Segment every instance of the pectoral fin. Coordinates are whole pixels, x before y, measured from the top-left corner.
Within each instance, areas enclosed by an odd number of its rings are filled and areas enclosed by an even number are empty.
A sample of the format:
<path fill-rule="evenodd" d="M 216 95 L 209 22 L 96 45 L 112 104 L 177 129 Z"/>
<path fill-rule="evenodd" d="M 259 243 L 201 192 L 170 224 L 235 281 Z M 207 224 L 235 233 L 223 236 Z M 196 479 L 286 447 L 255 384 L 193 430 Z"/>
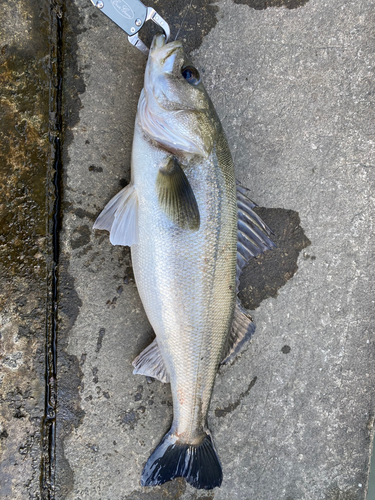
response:
<path fill-rule="evenodd" d="M 198 230 L 200 225 L 200 218 L 198 206 L 193 191 L 187 178 L 177 159 L 173 156 L 170 156 L 165 165 L 160 168 L 157 176 L 156 187 L 160 207 L 165 213 L 170 220 L 182 229 Z"/>
<path fill-rule="evenodd" d="M 95 222 L 93 228 L 106 230 L 110 232 L 110 242 L 114 245 L 130 246 L 134 244 L 138 243 L 138 199 L 136 191 L 133 184 L 129 184 L 110 200 Z"/>

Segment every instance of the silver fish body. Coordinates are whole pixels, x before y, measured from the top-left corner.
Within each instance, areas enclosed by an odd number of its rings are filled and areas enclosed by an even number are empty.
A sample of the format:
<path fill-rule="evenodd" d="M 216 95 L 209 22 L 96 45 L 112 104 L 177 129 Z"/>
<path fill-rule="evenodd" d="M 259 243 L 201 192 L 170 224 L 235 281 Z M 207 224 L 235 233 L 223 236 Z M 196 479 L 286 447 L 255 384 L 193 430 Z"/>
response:
<path fill-rule="evenodd" d="M 110 201 L 93 227 L 109 230 L 112 244 L 130 244 L 136 284 L 148 318 L 156 335 L 155 341 L 134 360 L 135 373 L 153 376 L 164 382 L 170 382 L 173 400 L 173 426 L 148 460 L 142 475 L 142 485 L 156 485 L 180 476 L 197 488 L 210 489 L 221 484 L 222 478 L 221 466 L 206 423 L 207 414 L 217 369 L 223 357 L 237 350 L 254 331 L 253 323 L 236 299 L 238 275 L 248 258 L 272 247 L 268 229 L 252 210 L 255 205 L 248 201 L 242 188 L 236 188 L 232 158 L 221 124 L 196 70 L 188 61 L 179 42 L 165 43 L 162 36 L 156 36 L 152 45 L 145 75 L 145 86 L 139 101 L 134 133 L 131 184 Z"/>
<path fill-rule="evenodd" d="M 189 231 L 179 228 L 168 218 L 160 207 L 155 189 L 157 172 L 154 165 L 162 164 L 170 154 L 145 138 L 137 122 L 134 140 L 134 184 L 138 192 L 139 244 L 132 246 L 131 251 L 133 267 L 138 290 L 148 318 L 154 329 L 163 360 L 170 378 L 174 412 L 173 431 L 188 443 L 199 443 L 205 435 L 204 427 L 214 381 L 223 348 L 232 320 L 236 294 L 235 290 L 237 231 L 237 208 L 234 172 L 230 156 L 218 155 L 217 146 L 206 159 L 187 161 L 183 168 L 194 193 L 199 208 L 200 226 L 198 231 Z M 221 135 L 222 146 L 227 147 L 224 135 Z"/>

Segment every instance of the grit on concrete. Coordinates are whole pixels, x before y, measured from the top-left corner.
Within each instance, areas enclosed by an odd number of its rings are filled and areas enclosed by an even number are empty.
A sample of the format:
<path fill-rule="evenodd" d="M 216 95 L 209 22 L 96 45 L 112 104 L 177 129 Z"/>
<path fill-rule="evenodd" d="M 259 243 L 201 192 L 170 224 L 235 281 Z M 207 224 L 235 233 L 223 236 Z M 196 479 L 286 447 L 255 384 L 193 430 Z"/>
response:
<path fill-rule="evenodd" d="M 152 340 L 152 332 L 133 282 L 128 248 L 111 247 L 106 234 L 92 231 L 93 221 L 105 204 L 129 179 L 132 132 L 138 96 L 141 91 L 145 57 L 129 45 L 125 35 L 86 0 L 74 0 L 65 22 L 77 44 L 77 68 L 69 83 L 80 82 L 80 119 L 72 120 L 66 151 L 63 228 L 59 360 L 69 360 L 69 370 L 60 362 L 60 425 L 57 464 L 57 498 L 69 500 L 152 499 L 172 498 L 230 500 L 272 500 L 365 499 L 374 415 L 374 362 L 373 225 L 375 166 L 374 161 L 374 5 L 373 1 L 311 0 L 298 8 L 253 8 L 250 1 L 241 5 L 227 0 L 218 1 L 217 23 L 192 54 L 226 131 L 236 165 L 237 177 L 261 206 L 297 211 L 311 245 L 300 254 L 297 273 L 280 289 L 277 297 L 265 299 L 253 314 L 258 327 L 254 340 L 233 364 L 219 370 L 208 420 L 223 464 L 224 478 L 222 487 L 211 492 L 197 492 L 180 480 L 154 489 L 141 488 L 139 481 L 144 463 L 170 425 L 172 414 L 170 387 L 132 374 L 131 360 Z M 72 98 L 69 110 L 73 114 L 79 103 Z M 155 6 L 167 17 L 161 0 Z"/>

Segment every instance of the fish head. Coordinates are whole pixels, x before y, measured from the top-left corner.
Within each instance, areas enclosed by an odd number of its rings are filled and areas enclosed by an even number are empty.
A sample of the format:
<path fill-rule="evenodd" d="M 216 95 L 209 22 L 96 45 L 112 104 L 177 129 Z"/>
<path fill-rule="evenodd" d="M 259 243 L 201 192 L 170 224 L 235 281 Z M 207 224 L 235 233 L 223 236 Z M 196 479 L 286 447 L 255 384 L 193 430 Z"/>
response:
<path fill-rule="evenodd" d="M 172 152 L 191 154 L 206 157 L 211 153 L 220 124 L 215 111 L 201 80 L 199 72 L 185 54 L 182 43 L 178 40 L 166 44 L 164 35 L 155 35 L 151 46 L 145 74 L 144 91 L 140 101 L 139 112 L 141 127 L 148 136 L 156 141 L 162 146 Z"/>

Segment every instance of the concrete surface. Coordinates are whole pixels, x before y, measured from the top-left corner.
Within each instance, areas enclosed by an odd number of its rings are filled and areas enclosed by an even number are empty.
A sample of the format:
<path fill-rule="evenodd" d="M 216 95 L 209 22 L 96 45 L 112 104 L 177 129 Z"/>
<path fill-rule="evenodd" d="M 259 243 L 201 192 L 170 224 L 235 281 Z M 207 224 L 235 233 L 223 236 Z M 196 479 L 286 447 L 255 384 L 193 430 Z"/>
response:
<path fill-rule="evenodd" d="M 210 492 L 196 491 L 180 479 L 149 490 L 138 484 L 143 465 L 171 423 L 172 409 L 169 387 L 132 374 L 131 361 L 153 338 L 133 280 L 129 249 L 110 246 L 106 233 L 92 231 L 92 223 L 106 202 L 129 180 L 132 134 L 137 102 L 142 85 L 145 57 L 128 43 L 125 35 L 87 0 L 67 0 L 63 11 L 64 91 L 63 207 L 59 274 L 57 424 L 55 489 L 45 492 L 38 476 L 46 458 L 43 447 L 45 315 L 50 309 L 49 278 L 51 246 L 48 236 L 49 205 L 39 212 L 50 179 L 49 106 L 38 108 L 27 93 L 17 100 L 14 85 L 35 80 L 39 85 L 33 93 L 39 103 L 48 99 L 51 46 L 47 34 L 50 2 L 12 2 L 0 4 L 1 70 L 12 84 L 1 85 L 2 127 L 1 208 L 2 363 L 0 499 L 55 498 L 61 500 L 221 499 L 258 500 L 365 500 L 367 490 L 374 417 L 374 310 L 373 229 L 375 164 L 374 159 L 374 1 L 314 0 L 221 0 L 213 5 L 203 0 L 193 0 L 189 11 L 185 3 L 159 0 L 152 5 L 171 23 L 174 35 L 187 14 L 180 33 L 197 64 L 226 131 L 236 165 L 237 176 L 261 207 L 261 214 L 274 230 L 279 249 L 251 263 L 242 277 L 241 298 L 248 307 L 255 308 L 256 336 L 234 363 L 219 370 L 208 419 L 224 469 L 223 487 Z M 7 238 L 8 220 L 31 231 Z M 21 123 L 25 140 L 9 141 Z M 39 157 L 21 148 L 37 144 Z M 18 66 L 8 71 L 10 58 L 18 57 Z M 15 144 L 13 157 L 4 145 Z"/>
<path fill-rule="evenodd" d="M 74 1 L 79 13 L 77 44 L 77 73 L 85 85 L 78 120 L 71 127 L 72 139 L 67 150 L 63 251 L 65 259 L 64 272 L 69 276 L 80 303 L 74 325 L 69 324 L 64 341 L 69 356 L 74 357 L 82 416 L 65 436 L 57 468 L 66 499 L 195 498 L 276 500 L 281 499 L 365 499 L 374 413 L 374 371 L 372 234 L 374 177 L 373 76 L 373 2 L 311 1 L 296 9 L 278 8 L 256 9 L 226 1 L 218 1 L 217 22 L 193 54 L 226 131 L 235 161 L 238 177 L 261 206 L 298 212 L 304 232 L 312 243 L 299 256 L 297 273 L 280 289 L 277 297 L 264 300 L 254 314 L 258 329 L 253 342 L 233 365 L 219 370 L 208 420 L 224 467 L 223 487 L 212 492 L 196 492 L 180 480 L 157 489 L 143 489 L 138 485 L 143 464 L 170 424 L 172 414 L 169 387 L 132 375 L 131 361 L 153 337 L 132 279 L 128 248 L 111 247 L 105 233 L 91 232 L 92 223 L 104 204 L 128 181 L 133 123 L 145 65 L 143 56 L 128 46 L 125 35 L 83 0 Z M 168 19 L 168 7 L 158 1 L 160 13 Z M 252 291 L 246 286 L 242 296 Z"/>
<path fill-rule="evenodd" d="M 55 26 L 51 22 L 50 2 L 34 0 L 11 0 L 0 4 L 0 496 L 1 500 L 39 499 L 44 492 L 41 480 L 49 466 L 43 422 L 45 410 L 45 378 L 46 326 L 51 309 L 49 280 L 51 268 L 51 242 L 49 230 L 49 204 L 54 198 L 45 196 L 52 191 L 51 181 L 54 151 L 50 141 L 54 119 L 51 57 L 55 53 L 50 39 Z"/>
<path fill-rule="evenodd" d="M 371 465 L 369 479 L 369 484 L 368 491 L 367 500 L 375 500 L 375 463 L 374 456 L 375 458 L 374 444 L 373 446 L 372 457 L 371 461 Z"/>

